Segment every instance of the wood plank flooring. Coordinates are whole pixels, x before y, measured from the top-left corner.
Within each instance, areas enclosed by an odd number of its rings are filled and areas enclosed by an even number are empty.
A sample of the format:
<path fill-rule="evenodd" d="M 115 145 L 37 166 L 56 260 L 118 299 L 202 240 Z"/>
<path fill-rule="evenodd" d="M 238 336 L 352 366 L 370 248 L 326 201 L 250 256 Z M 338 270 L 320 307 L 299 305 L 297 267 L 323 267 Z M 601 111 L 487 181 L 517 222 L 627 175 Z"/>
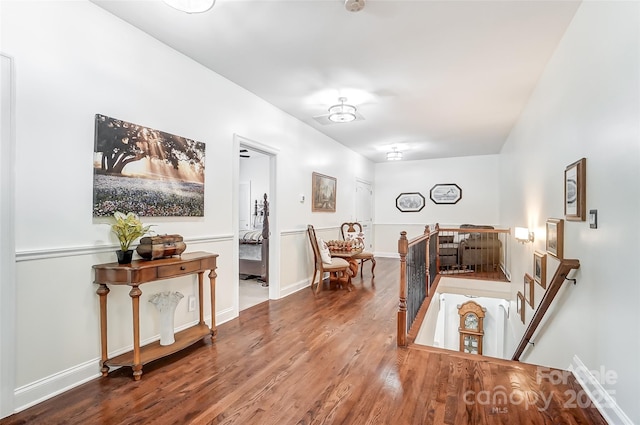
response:
<path fill-rule="evenodd" d="M 364 279 L 354 278 L 354 291 L 324 289 L 317 297 L 311 290 L 304 290 L 280 300 L 263 303 L 242 312 L 239 318 L 219 326 L 217 343 L 203 340 L 184 351 L 145 366 L 141 381 L 132 381 L 130 368 L 120 369 L 0 421 L 0 425 L 29 424 L 202 424 L 283 425 L 338 424 L 388 425 L 463 424 L 606 424 L 596 409 L 571 407 L 572 395 L 582 390 L 574 380 L 554 387 L 546 381 L 536 382 L 536 366 L 430 348 L 397 349 L 395 336 L 399 264 L 398 260 L 379 258 L 374 285 L 365 266 Z"/>

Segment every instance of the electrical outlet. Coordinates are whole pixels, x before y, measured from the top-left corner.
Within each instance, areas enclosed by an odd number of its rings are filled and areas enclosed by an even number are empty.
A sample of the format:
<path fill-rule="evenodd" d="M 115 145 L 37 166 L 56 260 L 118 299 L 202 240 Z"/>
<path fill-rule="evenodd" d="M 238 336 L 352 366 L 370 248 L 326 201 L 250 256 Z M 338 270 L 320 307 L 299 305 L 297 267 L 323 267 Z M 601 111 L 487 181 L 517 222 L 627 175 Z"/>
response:
<path fill-rule="evenodd" d="M 196 307 L 196 301 L 195 296 L 192 295 L 188 297 L 188 311 L 190 312 L 195 311 Z"/>

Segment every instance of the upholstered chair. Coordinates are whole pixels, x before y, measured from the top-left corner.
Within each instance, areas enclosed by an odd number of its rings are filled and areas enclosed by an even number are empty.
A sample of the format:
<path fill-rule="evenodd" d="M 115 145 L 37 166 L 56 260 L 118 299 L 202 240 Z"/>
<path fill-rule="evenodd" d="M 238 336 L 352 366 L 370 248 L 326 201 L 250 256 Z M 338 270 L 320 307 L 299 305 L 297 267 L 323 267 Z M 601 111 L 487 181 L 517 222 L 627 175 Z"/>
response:
<path fill-rule="evenodd" d="M 328 248 L 323 240 L 316 237 L 315 229 L 312 225 L 308 225 L 307 233 L 311 244 L 314 258 L 314 272 L 311 281 L 311 288 L 313 291 L 317 273 L 319 273 L 319 279 L 315 289 L 315 293 L 319 293 L 321 287 L 323 282 L 324 273 L 327 272 L 338 281 L 346 280 L 348 286 L 351 282 L 351 275 L 349 272 L 349 262 L 341 258 L 332 258 Z"/>

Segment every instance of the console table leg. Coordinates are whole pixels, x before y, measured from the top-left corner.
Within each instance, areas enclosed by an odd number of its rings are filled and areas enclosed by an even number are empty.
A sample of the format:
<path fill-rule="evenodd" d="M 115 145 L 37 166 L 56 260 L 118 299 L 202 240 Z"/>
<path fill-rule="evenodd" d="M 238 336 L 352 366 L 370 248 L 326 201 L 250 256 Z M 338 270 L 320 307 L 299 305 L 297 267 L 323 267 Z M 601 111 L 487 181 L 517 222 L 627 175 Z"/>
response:
<path fill-rule="evenodd" d="M 131 289 L 129 294 L 132 300 L 133 320 L 133 376 L 135 380 L 140 380 L 142 373 L 142 368 L 140 346 L 140 337 L 139 314 L 139 302 L 142 291 L 137 286 L 133 286 Z"/>
<path fill-rule="evenodd" d="M 211 338 L 212 342 L 215 342 L 217 337 L 216 316 L 215 302 L 216 298 L 215 292 L 216 280 L 217 275 L 212 268 L 208 276 L 210 281 L 210 287 L 211 309 Z"/>
<path fill-rule="evenodd" d="M 96 292 L 100 298 L 100 317 L 101 339 L 101 361 L 100 363 L 102 376 L 107 376 L 110 368 L 105 364 L 108 359 L 107 340 L 107 296 L 110 291 L 106 284 L 100 284 Z"/>
<path fill-rule="evenodd" d="M 204 317 L 204 297 L 203 286 L 204 272 L 199 272 L 198 275 L 198 291 L 199 299 L 198 297 L 199 307 L 199 324 L 201 325 L 205 324 Z"/>

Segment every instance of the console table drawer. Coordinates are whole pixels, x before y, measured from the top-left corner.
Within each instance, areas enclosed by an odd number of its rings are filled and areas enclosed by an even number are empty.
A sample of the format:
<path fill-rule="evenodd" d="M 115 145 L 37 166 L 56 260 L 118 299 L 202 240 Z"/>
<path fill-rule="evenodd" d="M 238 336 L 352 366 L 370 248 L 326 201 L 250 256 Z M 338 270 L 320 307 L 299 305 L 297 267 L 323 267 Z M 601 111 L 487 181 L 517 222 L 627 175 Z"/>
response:
<path fill-rule="evenodd" d="M 157 274 L 158 278 L 166 278 L 174 276 L 178 276 L 184 274 L 188 274 L 200 270 L 201 266 L 201 262 L 198 260 L 194 261 L 186 262 L 172 265 L 160 266 L 158 267 Z"/>

